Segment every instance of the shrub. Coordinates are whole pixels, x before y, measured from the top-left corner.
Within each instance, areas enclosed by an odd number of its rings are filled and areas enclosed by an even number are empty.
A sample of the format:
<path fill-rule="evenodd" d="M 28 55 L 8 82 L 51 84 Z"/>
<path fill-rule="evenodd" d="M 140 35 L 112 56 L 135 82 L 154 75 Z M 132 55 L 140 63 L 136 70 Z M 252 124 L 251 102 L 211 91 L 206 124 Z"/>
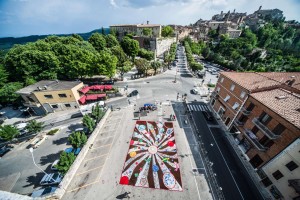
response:
<path fill-rule="evenodd" d="M 209 83 L 206 85 L 209 87 L 215 87 L 215 84 Z"/>
<path fill-rule="evenodd" d="M 48 135 L 54 135 L 60 130 L 58 129 L 52 129 L 54 130 L 50 130 L 47 134 Z"/>
<path fill-rule="evenodd" d="M 66 174 L 66 173 L 69 169 L 75 160 L 76 158 L 77 157 L 73 154 L 75 153 L 67 153 L 63 151 L 60 155 L 60 158 L 58 164 L 54 166 L 58 169 L 58 171 L 62 173 L 62 174 Z"/>

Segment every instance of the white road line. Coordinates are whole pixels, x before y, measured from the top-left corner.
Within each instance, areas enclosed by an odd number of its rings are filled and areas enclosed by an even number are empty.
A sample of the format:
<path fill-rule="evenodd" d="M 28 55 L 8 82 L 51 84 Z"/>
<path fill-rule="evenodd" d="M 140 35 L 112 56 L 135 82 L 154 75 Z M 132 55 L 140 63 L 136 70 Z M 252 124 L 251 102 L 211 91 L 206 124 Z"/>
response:
<path fill-rule="evenodd" d="M 196 111 L 196 106 L 194 105 L 192 105 L 195 111 Z"/>
<path fill-rule="evenodd" d="M 196 111 L 199 111 L 199 109 L 197 105 L 195 105 Z"/>
<path fill-rule="evenodd" d="M 238 190 L 243 200 L 244 198 L 235 180 L 232 174 L 226 161 L 217 143 L 214 136 L 213 135 L 209 127 L 208 128 L 214 140 L 215 144 L 216 144 L 219 151 L 225 163 L 230 174 L 231 175 L 236 187 L 237 187 Z"/>
<path fill-rule="evenodd" d="M 201 105 L 197 105 L 199 106 L 199 110 L 202 111 L 202 109 Z"/>
<path fill-rule="evenodd" d="M 189 112 L 191 110 L 190 105 L 187 105 Z"/>

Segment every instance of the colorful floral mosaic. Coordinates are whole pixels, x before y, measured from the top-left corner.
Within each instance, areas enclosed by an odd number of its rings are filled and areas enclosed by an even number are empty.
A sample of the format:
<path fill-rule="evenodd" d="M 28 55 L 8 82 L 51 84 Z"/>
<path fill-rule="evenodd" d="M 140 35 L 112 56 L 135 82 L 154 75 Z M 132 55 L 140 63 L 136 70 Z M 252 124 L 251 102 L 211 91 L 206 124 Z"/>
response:
<path fill-rule="evenodd" d="M 128 152 L 120 180 L 120 184 L 151 188 L 171 190 L 176 191 L 182 191 L 182 185 L 176 145 L 175 141 L 173 123 L 169 122 L 137 121 L 135 126 L 133 135 L 131 139 Z"/>

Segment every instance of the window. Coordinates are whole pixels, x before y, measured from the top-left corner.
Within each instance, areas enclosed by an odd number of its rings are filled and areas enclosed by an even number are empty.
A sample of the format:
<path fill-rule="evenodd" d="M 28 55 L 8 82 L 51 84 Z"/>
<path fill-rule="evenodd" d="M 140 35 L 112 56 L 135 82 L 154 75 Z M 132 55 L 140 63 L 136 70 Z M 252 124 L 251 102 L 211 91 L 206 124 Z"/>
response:
<path fill-rule="evenodd" d="M 56 109 L 58 108 L 58 105 L 56 104 L 54 104 L 50 106 L 53 108 Z"/>
<path fill-rule="evenodd" d="M 235 102 L 235 103 L 232 108 L 235 110 L 239 107 L 239 103 Z"/>
<path fill-rule="evenodd" d="M 298 165 L 293 161 L 292 161 L 287 164 L 286 165 L 287 168 L 291 171 L 292 171 L 297 168 L 298 168 Z"/>
<path fill-rule="evenodd" d="M 233 91 L 235 87 L 235 85 L 233 83 L 230 88 L 231 91 Z"/>
<path fill-rule="evenodd" d="M 220 90 L 220 87 L 218 87 L 216 91 L 218 94 Z"/>
<path fill-rule="evenodd" d="M 242 98 L 242 100 L 245 96 L 246 94 L 243 90 L 240 95 L 240 98 Z"/>
<path fill-rule="evenodd" d="M 250 161 L 251 165 L 255 168 L 256 168 L 263 163 L 263 161 L 257 153 Z"/>
<path fill-rule="evenodd" d="M 283 174 L 278 170 L 276 171 L 272 174 L 275 179 L 278 180 L 283 177 Z"/>
<path fill-rule="evenodd" d="M 269 148 L 275 143 L 266 136 L 264 136 L 260 139 L 259 143 L 260 143 L 264 146 Z"/>
<path fill-rule="evenodd" d="M 248 111 L 252 111 L 254 109 L 255 105 L 251 102 L 246 109 Z"/>
<path fill-rule="evenodd" d="M 267 113 L 263 112 L 259 118 L 261 122 L 265 125 L 267 125 L 271 120 L 272 119 Z"/>
<path fill-rule="evenodd" d="M 281 135 L 284 130 L 285 130 L 285 126 L 283 126 L 283 125 L 279 123 L 273 130 L 272 132 L 277 135 Z"/>
<path fill-rule="evenodd" d="M 251 131 L 256 135 L 259 129 L 255 126 L 254 126 Z"/>
<path fill-rule="evenodd" d="M 267 187 L 271 185 L 272 184 L 271 180 L 267 177 L 263 179 L 262 178 L 262 182 L 265 187 Z"/>
<path fill-rule="evenodd" d="M 65 104 L 65 107 L 69 107 L 68 108 L 72 106 L 69 104 Z"/>
<path fill-rule="evenodd" d="M 59 94 L 57 95 L 61 98 L 66 98 L 68 96 L 65 94 Z"/>
<path fill-rule="evenodd" d="M 220 82 L 223 83 L 224 79 L 225 78 L 221 78 Z"/>
<path fill-rule="evenodd" d="M 213 107 L 215 103 L 215 99 L 213 99 L 211 104 Z"/>
<path fill-rule="evenodd" d="M 43 96 L 47 99 L 52 99 L 54 97 L 51 95 L 45 95 Z"/>
<path fill-rule="evenodd" d="M 225 103 L 226 102 L 230 99 L 230 96 L 228 94 L 224 99 Z"/>

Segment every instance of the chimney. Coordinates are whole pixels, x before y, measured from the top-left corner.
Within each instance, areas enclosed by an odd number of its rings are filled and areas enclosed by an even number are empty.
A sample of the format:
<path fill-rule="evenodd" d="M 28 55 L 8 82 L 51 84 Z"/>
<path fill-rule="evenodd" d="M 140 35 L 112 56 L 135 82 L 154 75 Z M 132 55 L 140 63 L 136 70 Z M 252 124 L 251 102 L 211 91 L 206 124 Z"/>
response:
<path fill-rule="evenodd" d="M 223 11 L 221 11 L 221 15 L 223 15 Z"/>
<path fill-rule="evenodd" d="M 258 10 L 259 12 L 261 10 L 262 6 L 260 6 Z"/>
<path fill-rule="evenodd" d="M 235 8 L 233 12 L 234 14 L 235 12 Z"/>
<path fill-rule="evenodd" d="M 149 21 L 147 21 L 147 24 L 149 24 Z"/>

